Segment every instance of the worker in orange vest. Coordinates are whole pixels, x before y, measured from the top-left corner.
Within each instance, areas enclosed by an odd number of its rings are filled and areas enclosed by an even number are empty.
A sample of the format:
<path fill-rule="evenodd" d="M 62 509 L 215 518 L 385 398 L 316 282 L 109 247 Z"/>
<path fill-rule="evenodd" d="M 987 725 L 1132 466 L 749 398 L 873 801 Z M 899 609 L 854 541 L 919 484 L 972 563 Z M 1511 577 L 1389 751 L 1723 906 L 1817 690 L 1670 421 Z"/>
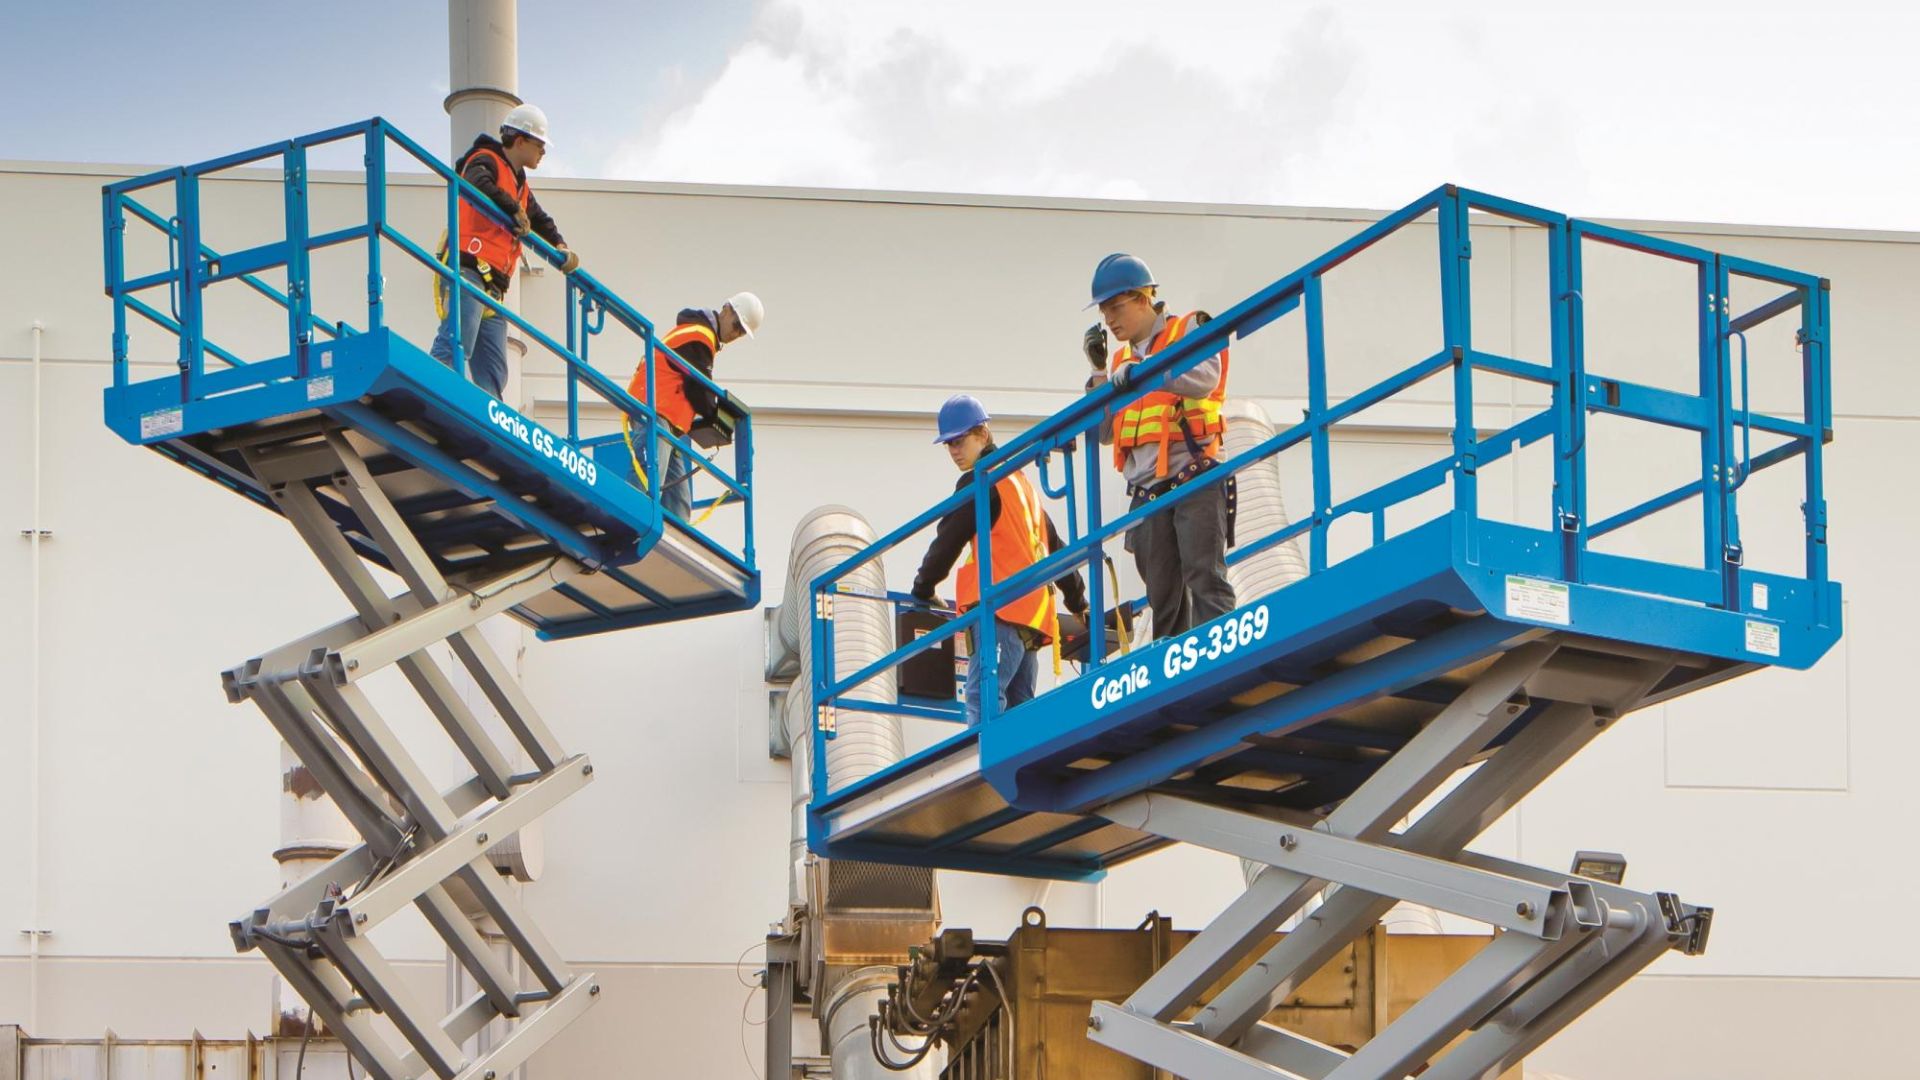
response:
<path fill-rule="evenodd" d="M 1170 493 L 1217 464 L 1224 428 L 1222 412 L 1230 360 L 1224 348 L 1160 388 L 1114 410 L 1102 424 L 1101 440 L 1114 446 L 1114 459 L 1135 509 Z M 1165 512 L 1149 515 L 1129 532 L 1126 542 L 1146 587 L 1157 639 L 1177 635 L 1227 613 L 1237 606 L 1224 555 L 1232 537 L 1233 481 L 1230 477 L 1182 500 Z M 1143 260 L 1118 252 L 1103 259 L 1094 271 L 1091 306 L 1098 305 L 1103 324 L 1089 328 L 1083 345 L 1097 372 L 1087 385 L 1089 393 L 1109 380 L 1126 391 L 1139 365 L 1209 319 L 1204 312 L 1174 315 L 1157 296 L 1158 285 Z M 1122 344 L 1108 364 L 1106 330 Z"/>
<path fill-rule="evenodd" d="M 1053 590 L 1057 585 L 1069 611 L 1085 620 L 1088 609 L 1084 583 L 1074 570 L 1022 597 L 1003 602 L 995 609 L 991 635 L 974 633 L 965 695 L 967 724 L 980 722 L 983 667 L 977 660 L 984 648 L 996 648 L 999 715 L 1035 696 L 1036 651 L 1059 642 L 1059 628 Z M 1045 511 L 1038 490 L 1022 470 L 998 480 L 989 494 L 991 580 L 1002 583 L 1062 546 L 1054 524 Z M 970 552 L 956 583 L 957 607 L 962 613 L 979 603 L 978 543 L 975 506 L 970 501 L 942 517 L 915 579 L 911 595 L 937 607 L 936 588 L 949 574 L 963 546 Z M 939 410 L 936 442 L 944 444 L 954 465 L 961 471 L 956 491 L 971 482 L 975 464 L 996 450 L 986 409 L 976 398 L 965 394 L 952 397 Z"/>
<path fill-rule="evenodd" d="M 532 195 L 525 172 L 538 167 L 546 152 L 548 125 L 543 111 L 525 103 L 508 112 L 497 139 L 482 133 L 456 164 L 456 172 L 494 203 L 496 209 L 514 223 L 510 228 L 496 221 L 463 196 L 459 209 L 460 274 L 497 301 L 504 298 L 521 257 L 521 237 L 534 232 L 565 255 L 561 270 L 569 274 L 579 265 L 550 216 Z M 507 378 L 506 319 L 469 294 L 459 303 L 462 348 L 471 380 L 494 397 L 501 398 Z M 452 320 L 444 314 L 430 354 L 444 364 L 452 365 Z M 442 296 L 447 284 L 436 279 Z"/>
<path fill-rule="evenodd" d="M 718 352 L 733 341 L 754 337 L 764 320 L 764 305 L 754 293 L 741 291 L 728 299 L 719 309 L 687 308 L 679 312 L 674 327 L 658 339 L 659 344 L 711 381 Z M 683 440 L 699 420 L 714 418 L 719 402 L 713 391 L 697 379 L 690 378 L 666 351 L 656 348 L 653 355 L 654 406 L 663 425 Z M 662 460 L 662 506 L 686 522 L 690 516 L 692 482 L 687 454 L 662 437 L 653 450 Z M 644 489 L 641 455 L 630 423 L 626 434 L 629 451 L 629 481 Z M 637 365 L 627 391 L 642 403 L 647 403 L 647 365 Z"/>

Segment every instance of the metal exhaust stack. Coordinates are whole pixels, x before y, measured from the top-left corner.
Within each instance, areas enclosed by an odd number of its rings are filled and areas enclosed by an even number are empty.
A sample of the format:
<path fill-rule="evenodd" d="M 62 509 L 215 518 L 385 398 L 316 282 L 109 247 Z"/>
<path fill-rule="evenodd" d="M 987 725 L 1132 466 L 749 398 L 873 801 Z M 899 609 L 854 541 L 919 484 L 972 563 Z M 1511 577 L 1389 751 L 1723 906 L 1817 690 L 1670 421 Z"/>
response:
<path fill-rule="evenodd" d="M 449 162 L 456 162 L 479 134 L 496 134 L 510 109 L 523 103 L 518 93 L 517 0 L 449 0 L 449 93 L 442 104 L 450 119 Z M 514 275 L 503 303 L 517 312 L 520 308 L 522 277 L 540 275 L 545 264 L 529 265 Z M 508 380 L 502 396 L 509 404 L 524 405 L 520 364 L 510 364 Z M 524 363 L 528 347 L 517 327 L 508 327 L 508 349 Z"/>
<path fill-rule="evenodd" d="M 451 122 L 451 156 L 456 158 L 478 133 L 495 131 L 511 108 L 521 102 L 517 94 L 517 0 L 449 0 L 449 94 L 443 102 Z M 281 744 L 282 792 L 280 845 L 274 854 L 281 867 L 281 888 L 293 886 L 351 847 L 351 827 L 289 746 Z M 310 1023 L 318 1034 L 322 1027 L 311 1019 L 307 1002 L 282 979 L 275 978 L 272 1032 L 277 1036 L 296 1038 L 306 1033 Z"/>
<path fill-rule="evenodd" d="M 513 106 L 523 103 L 518 95 L 517 62 L 517 0 L 449 0 L 450 59 L 449 64 L 449 93 L 443 105 L 450 118 L 451 156 L 456 158 L 478 134 L 495 132 Z"/>

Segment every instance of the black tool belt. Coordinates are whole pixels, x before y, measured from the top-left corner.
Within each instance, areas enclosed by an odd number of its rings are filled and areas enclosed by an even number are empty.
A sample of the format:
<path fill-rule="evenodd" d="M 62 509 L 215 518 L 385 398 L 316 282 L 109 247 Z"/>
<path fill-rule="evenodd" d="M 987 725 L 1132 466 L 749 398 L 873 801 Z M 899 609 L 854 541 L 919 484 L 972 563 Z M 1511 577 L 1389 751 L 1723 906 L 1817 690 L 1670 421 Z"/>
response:
<path fill-rule="evenodd" d="M 1213 458 L 1196 452 L 1180 470 L 1150 485 L 1142 486 L 1129 485 L 1127 489 L 1130 500 L 1130 509 L 1136 509 L 1165 495 L 1217 466 L 1218 462 Z M 1237 476 L 1228 476 L 1221 484 L 1226 507 L 1226 542 L 1228 547 L 1235 545 L 1235 528 L 1237 516 Z"/>
<path fill-rule="evenodd" d="M 1127 491 L 1134 507 L 1156 500 L 1214 467 L 1218 463 L 1210 457 L 1199 455 L 1190 458 L 1187 464 L 1175 473 L 1152 484 L 1143 486 L 1129 485 Z"/>

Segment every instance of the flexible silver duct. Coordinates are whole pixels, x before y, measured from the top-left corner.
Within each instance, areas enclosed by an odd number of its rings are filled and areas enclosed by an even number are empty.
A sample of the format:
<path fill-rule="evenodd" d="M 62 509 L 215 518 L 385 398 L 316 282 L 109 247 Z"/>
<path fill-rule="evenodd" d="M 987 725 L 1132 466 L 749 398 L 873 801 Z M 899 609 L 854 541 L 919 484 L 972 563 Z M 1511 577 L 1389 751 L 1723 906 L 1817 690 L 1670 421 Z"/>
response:
<path fill-rule="evenodd" d="M 1268 458 L 1245 467 L 1237 473 L 1236 540 L 1241 544 L 1268 536 L 1292 524 L 1285 507 L 1277 460 Z M 1266 549 L 1228 568 L 1238 604 L 1248 604 L 1308 575 L 1309 564 L 1296 540 L 1289 540 Z M 1223 409 L 1226 420 L 1225 452 L 1228 460 L 1272 437 L 1275 427 L 1259 404 L 1239 398 L 1229 400 Z M 1248 886 L 1268 864 L 1242 859 L 1243 875 Z"/>
<path fill-rule="evenodd" d="M 856 512 L 841 506 L 822 506 L 802 518 L 794 533 L 783 601 L 776 615 L 776 627 L 785 648 L 799 655 L 799 670 L 786 701 L 783 719 L 791 751 L 790 901 L 795 908 L 805 907 L 806 807 L 811 798 L 813 727 L 811 696 L 813 670 L 810 585 L 817 577 L 854 556 L 876 538 L 871 526 Z M 828 745 L 827 773 L 831 787 L 837 788 L 902 760 L 904 747 L 899 718 L 872 713 L 843 711 L 838 715 L 836 736 Z M 838 672 L 847 675 L 881 658 L 895 648 L 891 607 L 883 602 L 836 596 L 834 614 L 834 653 Z M 854 591 L 877 595 L 885 591 L 884 569 L 876 563 L 861 567 L 841 580 Z M 860 700 L 891 701 L 895 696 L 895 680 L 891 671 L 846 696 Z"/>
<path fill-rule="evenodd" d="M 1270 458 L 1245 467 L 1237 473 L 1238 501 L 1235 538 L 1242 544 L 1268 536 L 1292 524 L 1285 507 L 1277 460 Z M 1310 567 L 1297 539 L 1274 545 L 1229 568 L 1229 576 L 1239 603 L 1244 605 L 1308 575 Z M 1226 422 L 1226 455 L 1229 459 L 1272 437 L 1275 429 L 1266 412 L 1255 402 L 1232 398 L 1224 407 Z"/>
<path fill-rule="evenodd" d="M 810 895 L 814 884 L 828 879 L 808 872 L 806 809 L 812 795 L 813 711 L 812 581 L 849 559 L 876 539 L 870 524 L 856 512 L 841 506 L 823 506 L 806 515 L 795 528 L 782 604 L 775 614 L 768 668 L 784 676 L 792 656 L 799 658 L 782 717 L 790 749 L 792 785 L 789 858 L 789 910 L 813 937 L 816 949 L 832 918 L 830 895 Z M 830 963 L 821 966 L 819 979 L 832 985 L 811 987 L 836 1080 L 878 1080 L 882 1077 L 929 1080 L 937 1074 L 939 1060 L 931 1058 L 905 1073 L 888 1072 L 874 1057 L 867 1025 L 895 972 L 891 966 L 860 967 L 850 971 Z M 827 746 L 826 770 L 830 787 L 837 789 L 902 760 L 905 750 L 899 717 L 841 710 L 836 717 L 836 736 Z M 838 675 L 850 674 L 890 653 L 896 647 L 892 605 L 836 593 L 833 599 L 834 661 Z M 853 591 L 878 596 L 887 590 L 883 566 L 870 562 L 840 580 Z M 892 702 L 896 697 L 895 676 L 890 672 L 843 696 L 851 699 Z M 804 985 L 814 979 L 815 966 L 803 962 L 796 973 Z M 931 882 L 925 881 L 921 892 L 931 894 Z"/>

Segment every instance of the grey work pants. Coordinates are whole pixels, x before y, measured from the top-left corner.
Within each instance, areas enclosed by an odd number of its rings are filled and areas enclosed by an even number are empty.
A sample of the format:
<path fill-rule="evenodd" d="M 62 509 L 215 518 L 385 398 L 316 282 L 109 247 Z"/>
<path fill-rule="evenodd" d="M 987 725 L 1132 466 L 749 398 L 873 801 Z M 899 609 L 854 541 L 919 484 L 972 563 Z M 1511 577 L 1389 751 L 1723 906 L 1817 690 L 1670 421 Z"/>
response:
<path fill-rule="evenodd" d="M 1238 606 L 1224 563 L 1227 543 L 1227 505 L 1222 485 L 1216 483 L 1146 518 L 1131 531 L 1130 540 L 1138 570 L 1144 582 L 1153 614 L 1155 639 L 1177 635 L 1225 614 Z"/>

